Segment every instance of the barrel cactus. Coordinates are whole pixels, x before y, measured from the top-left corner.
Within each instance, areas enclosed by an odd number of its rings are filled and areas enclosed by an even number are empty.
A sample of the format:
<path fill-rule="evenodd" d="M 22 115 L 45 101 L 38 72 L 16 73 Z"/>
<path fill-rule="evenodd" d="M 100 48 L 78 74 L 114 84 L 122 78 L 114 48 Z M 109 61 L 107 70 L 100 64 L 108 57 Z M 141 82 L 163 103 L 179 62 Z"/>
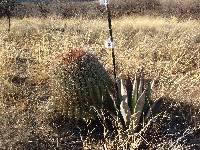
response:
<path fill-rule="evenodd" d="M 95 56 L 88 52 L 78 49 L 73 49 L 63 53 L 58 57 L 59 63 L 57 64 L 55 73 L 56 82 L 53 86 L 56 91 L 58 102 L 56 105 L 57 111 L 63 113 L 69 117 L 88 119 L 94 118 L 97 115 L 95 109 L 106 109 L 115 114 L 115 108 L 112 100 L 109 95 L 108 91 L 114 91 L 113 82 L 109 75 L 103 66 L 98 60 Z M 55 88 L 55 84 L 57 87 Z"/>

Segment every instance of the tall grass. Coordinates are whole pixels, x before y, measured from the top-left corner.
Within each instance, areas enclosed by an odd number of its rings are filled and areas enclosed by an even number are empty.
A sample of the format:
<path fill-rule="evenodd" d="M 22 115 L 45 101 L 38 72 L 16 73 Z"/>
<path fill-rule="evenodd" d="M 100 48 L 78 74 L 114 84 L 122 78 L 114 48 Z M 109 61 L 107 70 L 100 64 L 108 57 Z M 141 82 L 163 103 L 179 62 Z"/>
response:
<path fill-rule="evenodd" d="M 49 73 L 53 67 L 55 58 L 57 54 L 69 48 L 82 48 L 97 56 L 111 75 L 112 69 L 111 51 L 104 48 L 104 43 L 107 38 L 107 24 L 106 20 L 100 19 L 93 20 L 81 19 L 63 19 L 55 17 L 50 17 L 45 19 L 37 18 L 12 19 L 12 25 L 11 32 L 7 33 L 6 19 L 0 19 L 0 105 L 1 121 L 0 125 L 4 132 L 10 129 L 10 132 L 2 133 L 4 142 L 0 146 L 4 148 L 17 139 L 23 141 L 34 131 L 36 133 L 50 136 L 51 131 L 51 127 L 45 127 L 45 123 L 42 121 L 45 116 L 45 112 L 51 111 L 51 104 L 53 97 L 48 87 L 51 77 Z M 143 67 L 147 78 L 155 79 L 157 81 L 153 95 L 154 100 L 160 97 L 169 97 L 185 103 L 189 103 L 196 106 L 199 105 L 199 93 L 200 79 L 199 75 L 200 69 L 199 63 L 200 57 L 200 22 L 197 20 L 180 20 L 174 17 L 168 18 L 141 16 L 139 17 L 124 17 L 113 20 L 114 42 L 116 46 L 117 76 L 124 77 L 128 75 L 132 78 L 139 68 Z M 19 55 L 27 59 L 26 74 L 28 81 L 23 88 L 17 87 L 10 84 L 11 77 L 17 74 L 19 70 L 15 67 L 17 58 Z M 35 128 L 25 128 L 31 123 L 40 122 Z M 32 93 L 30 89 L 33 85 L 38 88 Z M 126 141 L 126 138 L 122 139 L 122 143 Z M 45 100 L 45 96 L 50 97 Z M 17 99 L 14 95 L 18 95 Z"/>

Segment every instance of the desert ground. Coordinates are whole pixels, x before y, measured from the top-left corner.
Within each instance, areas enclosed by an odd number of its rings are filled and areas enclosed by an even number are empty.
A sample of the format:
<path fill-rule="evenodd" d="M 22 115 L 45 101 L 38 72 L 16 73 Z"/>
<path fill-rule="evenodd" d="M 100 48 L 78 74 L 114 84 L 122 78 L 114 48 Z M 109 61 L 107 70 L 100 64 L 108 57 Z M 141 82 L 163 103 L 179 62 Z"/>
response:
<path fill-rule="evenodd" d="M 64 16 L 49 10 L 57 10 L 61 4 L 57 3 L 45 5 L 43 2 L 39 7 L 49 11 L 45 14 L 37 12 L 35 16 L 28 11 L 28 15 L 18 16 L 12 15 L 11 20 L 11 28 L 8 32 L 8 19 L 4 16 L 0 18 L 0 149 L 34 150 L 39 149 L 114 149 L 165 149 L 176 150 L 180 149 L 195 150 L 200 149 L 200 116 L 199 112 L 200 106 L 200 39 L 200 13 L 198 0 L 170 0 L 170 2 L 163 0 L 152 1 L 148 3 L 147 0 L 137 2 L 128 0 L 123 2 L 119 1 L 111 1 L 110 7 L 113 14 L 112 22 L 117 78 L 134 80 L 142 68 L 144 72 L 144 81 L 155 81 L 151 93 L 151 103 L 155 104 L 150 116 L 139 124 L 140 128 L 136 131 L 133 125 L 124 130 L 119 120 L 114 117 L 109 122 L 115 129 L 106 128 L 104 115 L 100 115 L 101 121 L 97 121 L 100 113 L 94 114 L 87 109 L 83 112 L 87 117 L 78 117 L 69 112 L 74 103 L 72 98 L 87 102 L 88 98 L 84 94 L 76 96 L 78 91 L 85 91 L 81 86 L 74 90 L 58 81 L 62 80 L 71 83 L 67 77 L 63 77 L 62 73 L 58 75 L 58 67 L 62 61 L 61 54 L 70 53 L 71 50 L 84 51 L 84 54 L 74 52 L 72 56 L 68 57 L 66 66 L 70 66 L 72 70 L 77 70 L 71 64 L 86 53 L 91 57 L 91 67 L 86 69 L 86 74 L 80 75 L 86 80 L 89 75 L 93 81 L 93 75 L 100 81 L 88 88 L 89 92 L 97 86 L 107 86 L 102 78 L 105 74 L 109 76 L 110 81 L 114 83 L 112 50 L 105 48 L 105 41 L 109 38 L 108 30 L 107 15 L 104 7 L 93 1 L 67 5 L 62 5 L 62 11 L 68 8 Z M 75 137 L 75 123 L 81 131 L 88 129 L 88 133 L 83 136 Z M 92 93 L 92 100 L 96 101 L 100 99 L 97 93 Z M 30 3 L 24 3 L 24 6 L 33 7 Z M 134 112 L 129 122 L 134 122 Z M 101 65 L 102 69 L 97 69 L 93 66 Z M 111 136 L 107 134 L 111 132 L 116 133 Z M 71 15 L 77 10 L 76 16 Z M 95 8 L 92 12 L 90 8 Z M 141 111 L 145 111 L 145 106 Z"/>

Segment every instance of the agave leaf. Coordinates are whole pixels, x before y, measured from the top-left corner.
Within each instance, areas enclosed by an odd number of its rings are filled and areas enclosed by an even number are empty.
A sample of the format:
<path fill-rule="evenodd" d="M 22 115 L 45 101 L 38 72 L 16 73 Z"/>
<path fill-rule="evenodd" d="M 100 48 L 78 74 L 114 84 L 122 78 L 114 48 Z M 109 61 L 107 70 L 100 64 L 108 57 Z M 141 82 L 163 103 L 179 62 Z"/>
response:
<path fill-rule="evenodd" d="M 130 111 L 132 112 L 133 109 L 131 103 L 132 99 L 132 95 L 133 87 L 130 77 L 129 76 L 126 80 L 126 84 L 127 98 L 127 102 L 129 106 Z"/>
<path fill-rule="evenodd" d="M 152 91 L 155 83 L 155 80 L 154 79 L 151 83 L 151 89 Z"/>
<path fill-rule="evenodd" d="M 134 109 L 137 102 L 138 96 L 138 88 L 137 77 L 135 74 L 135 78 L 133 84 L 132 97 L 132 98 L 129 103 L 130 103 L 131 114 L 134 114 Z"/>
<path fill-rule="evenodd" d="M 110 96 L 113 101 L 114 102 L 115 102 L 115 98 L 116 99 L 113 93 L 108 89 L 107 89 Z M 116 106 L 116 105 L 115 104 L 115 106 Z"/>
<path fill-rule="evenodd" d="M 143 92 L 144 88 L 144 75 L 143 68 L 140 73 L 140 79 L 139 84 L 138 93 L 139 97 Z"/>
<path fill-rule="evenodd" d="M 127 101 L 127 99 L 126 99 L 122 100 L 122 101 L 120 105 L 120 111 L 126 125 L 127 126 L 130 124 L 131 114 Z"/>
<path fill-rule="evenodd" d="M 149 118 L 152 113 L 152 111 L 155 107 L 156 104 L 157 106 L 157 101 L 153 102 L 153 103 L 149 108 L 147 113 L 145 119 Z M 155 81 L 154 80 L 150 83 L 148 91 L 149 96 L 148 94 L 148 97 L 150 99 L 148 99 L 150 103 L 151 98 L 150 100 L 152 92 L 154 85 Z"/>
<path fill-rule="evenodd" d="M 151 86 L 151 82 L 149 81 L 147 81 L 146 87 L 145 98 L 145 102 L 143 111 L 144 117 L 146 116 L 150 108 L 151 103 L 150 99 L 151 101 L 151 95 L 152 91 Z"/>
<path fill-rule="evenodd" d="M 119 111 L 119 107 L 117 107 L 117 99 L 118 99 L 115 95 L 116 93 L 111 92 L 110 89 L 106 88 L 107 91 L 109 96 L 110 96 L 110 98 L 112 101 L 112 103 L 116 111 Z M 109 105 L 109 107 L 110 107 L 110 106 Z"/>
<path fill-rule="evenodd" d="M 103 100 L 104 105 L 108 106 L 110 109 L 111 110 L 113 110 L 114 114 L 116 114 L 117 115 L 119 111 L 119 109 L 116 104 L 116 98 L 113 93 L 114 92 L 112 92 L 108 89 L 106 88 L 108 96 L 109 96 L 109 100 L 105 99 L 106 100 Z"/>
<path fill-rule="evenodd" d="M 126 101 L 126 103 L 128 103 L 127 98 L 127 92 L 126 87 L 125 87 L 123 82 L 124 82 L 121 78 L 120 83 L 120 93 L 122 97 L 122 101 Z"/>
<path fill-rule="evenodd" d="M 121 78 L 120 82 L 121 80 L 121 89 L 120 87 L 121 91 L 121 93 L 120 91 L 122 97 L 122 101 L 120 105 L 120 108 L 121 114 L 124 120 L 126 125 L 129 125 L 130 123 L 131 113 L 128 105 L 128 101 L 127 92 L 126 88 L 123 83 L 123 81 Z"/>
<path fill-rule="evenodd" d="M 126 125 L 125 120 L 120 109 L 120 105 L 121 105 L 122 101 L 122 97 L 121 96 L 119 97 L 118 95 L 118 98 L 116 98 L 110 90 L 108 90 L 108 92 L 113 102 L 113 104 L 117 113 L 117 116 L 122 125 L 124 129 L 126 129 Z M 117 100 L 116 99 L 118 99 L 119 102 L 120 100 L 121 102 L 120 104 L 118 108 L 116 102 Z M 118 83 L 120 83 L 119 81 Z"/>
<path fill-rule="evenodd" d="M 135 114 L 134 124 L 137 126 L 139 123 L 142 115 L 145 102 L 145 91 L 143 91 L 143 92 L 140 96 L 135 107 L 135 110 L 134 111 L 136 115 Z"/>
<path fill-rule="evenodd" d="M 148 99 L 150 102 L 151 97 L 154 84 L 154 80 L 152 81 L 150 83 L 150 80 L 147 84 L 147 88 L 145 89 L 147 89 L 146 94 L 147 101 Z"/>

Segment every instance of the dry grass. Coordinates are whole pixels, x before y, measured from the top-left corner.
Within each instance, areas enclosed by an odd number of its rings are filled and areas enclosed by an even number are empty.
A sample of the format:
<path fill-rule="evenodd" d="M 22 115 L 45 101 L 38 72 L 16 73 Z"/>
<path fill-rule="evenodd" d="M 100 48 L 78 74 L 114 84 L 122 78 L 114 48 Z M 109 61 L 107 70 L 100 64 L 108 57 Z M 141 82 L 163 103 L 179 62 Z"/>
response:
<path fill-rule="evenodd" d="M 31 118 L 35 118 L 35 122 L 40 121 L 46 116 L 45 112 L 51 111 L 51 103 L 53 98 L 46 84 L 48 83 L 52 76 L 48 74 L 54 64 L 55 56 L 59 53 L 69 48 L 82 48 L 96 55 L 110 73 L 112 72 L 112 66 L 111 51 L 104 48 L 104 42 L 107 37 L 107 21 L 100 19 L 93 20 L 71 19 L 64 20 L 56 17 L 50 17 L 45 19 L 37 18 L 25 18 L 21 20 L 13 19 L 12 24 L 11 32 L 7 33 L 6 19 L 0 19 L 0 89 L 1 93 L 0 98 L 0 110 L 1 118 L 0 126 L 3 130 L 0 133 L 3 135 L 0 142 L 0 147 L 7 149 L 9 144 L 17 139 L 20 141 L 26 141 L 29 136 L 33 131 L 38 134 L 47 135 L 52 138 L 51 132 L 51 127 L 45 127 L 45 123 L 41 122 L 33 128 L 29 126 L 34 123 Z M 199 93 L 200 79 L 199 75 L 200 71 L 200 24 L 199 20 L 178 20 L 176 17 L 168 18 L 142 16 L 144 17 L 124 17 L 113 20 L 113 26 L 117 66 L 117 75 L 120 76 L 134 75 L 140 67 L 144 66 L 146 77 L 157 80 L 158 82 L 155 88 L 153 98 L 156 99 L 160 97 L 169 97 L 175 99 L 180 102 L 189 103 L 195 106 L 199 105 L 200 97 Z M 26 68 L 26 75 L 28 79 L 26 86 L 18 87 L 10 83 L 10 77 L 18 73 L 16 66 L 16 59 L 19 54 L 28 60 L 28 64 Z M 37 87 L 33 94 L 30 92 L 33 85 Z M 50 95 L 49 101 L 41 100 L 45 97 Z M 120 137 L 121 143 L 125 142 L 127 138 Z M 117 143 L 110 143 L 112 147 L 113 145 Z M 10 132 L 5 132 L 9 130 L 10 128 Z"/>

